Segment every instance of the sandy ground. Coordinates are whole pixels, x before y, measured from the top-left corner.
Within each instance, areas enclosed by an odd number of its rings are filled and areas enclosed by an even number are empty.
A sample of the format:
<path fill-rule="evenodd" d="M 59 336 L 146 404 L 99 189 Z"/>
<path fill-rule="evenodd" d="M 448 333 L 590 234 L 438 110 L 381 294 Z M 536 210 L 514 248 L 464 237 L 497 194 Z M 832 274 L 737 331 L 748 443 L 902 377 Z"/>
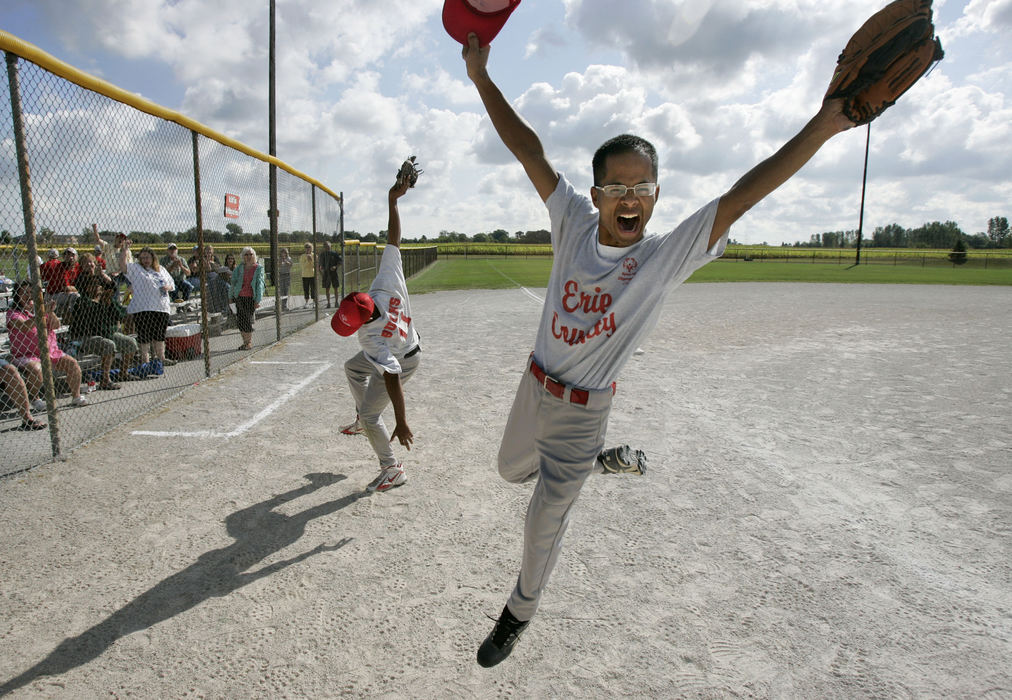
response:
<path fill-rule="evenodd" d="M 1012 698 L 1012 354 L 1012 288 L 693 283 L 670 297 L 657 330 L 625 369 L 612 414 L 609 443 L 631 443 L 650 455 L 648 475 L 593 478 L 578 501 L 562 557 L 539 612 L 511 658 L 493 670 L 480 669 L 473 656 L 515 579 L 523 515 L 531 487 L 505 484 L 493 471 L 498 439 L 533 336 L 543 290 L 451 292 L 413 299 L 424 350 L 422 367 L 406 388 L 416 448 L 404 457 L 409 483 L 385 495 L 363 493 L 377 466 L 365 438 L 338 435 L 335 426 L 353 417 L 341 364 L 358 346 L 333 334 L 325 320 L 186 392 L 182 397 L 54 463 L 0 482 L 0 688 L 14 697 L 399 697 Z"/>

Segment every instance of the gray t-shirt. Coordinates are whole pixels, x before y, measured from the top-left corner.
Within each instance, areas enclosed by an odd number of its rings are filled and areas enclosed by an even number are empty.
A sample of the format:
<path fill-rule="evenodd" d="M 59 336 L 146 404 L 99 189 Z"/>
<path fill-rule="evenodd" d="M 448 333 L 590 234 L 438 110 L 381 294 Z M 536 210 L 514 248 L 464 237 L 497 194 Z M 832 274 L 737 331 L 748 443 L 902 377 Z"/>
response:
<path fill-rule="evenodd" d="M 566 384 L 587 389 L 605 389 L 614 382 L 631 354 L 656 323 L 665 296 L 705 263 L 720 257 L 726 247 L 727 233 L 710 250 L 706 250 L 719 200 L 713 200 L 665 235 L 648 234 L 631 246 L 625 248 L 604 246 L 598 242 L 599 215 L 588 196 L 578 194 L 561 173 L 558 185 L 546 202 L 549 211 L 554 260 L 535 346 L 535 358 L 549 375 Z"/>
<path fill-rule="evenodd" d="M 418 337 L 413 324 L 406 282 L 399 247 L 391 245 L 385 245 L 377 274 L 368 293 L 381 313 L 379 318 L 362 326 L 358 333 L 358 339 L 366 357 L 379 371 L 394 374 L 401 373 L 400 359 L 418 344 Z"/>

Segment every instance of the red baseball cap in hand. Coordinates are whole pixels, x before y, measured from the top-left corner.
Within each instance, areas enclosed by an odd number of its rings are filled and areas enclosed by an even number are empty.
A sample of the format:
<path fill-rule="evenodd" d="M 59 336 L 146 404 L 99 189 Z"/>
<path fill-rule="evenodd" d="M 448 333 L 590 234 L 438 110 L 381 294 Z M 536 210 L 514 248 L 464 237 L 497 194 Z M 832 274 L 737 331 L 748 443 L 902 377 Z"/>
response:
<path fill-rule="evenodd" d="M 356 332 L 372 316 L 375 306 L 373 299 L 366 293 L 358 292 L 347 295 L 341 302 L 336 313 L 332 316 L 331 323 L 332 328 L 338 335 L 349 336 Z"/>
<path fill-rule="evenodd" d="M 442 16 L 444 27 L 451 37 L 466 46 L 468 33 L 473 32 L 478 36 L 480 46 L 487 46 L 499 32 L 511 14 L 522 0 L 445 0 Z"/>

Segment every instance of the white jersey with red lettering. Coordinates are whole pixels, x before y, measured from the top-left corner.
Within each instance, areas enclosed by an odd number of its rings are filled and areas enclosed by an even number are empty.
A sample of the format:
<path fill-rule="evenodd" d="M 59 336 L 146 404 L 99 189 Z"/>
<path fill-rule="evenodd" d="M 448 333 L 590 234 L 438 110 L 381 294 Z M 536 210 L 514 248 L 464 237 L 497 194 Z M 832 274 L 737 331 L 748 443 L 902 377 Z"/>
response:
<path fill-rule="evenodd" d="M 377 275 L 368 292 L 381 314 L 379 318 L 362 326 L 358 333 L 359 342 L 366 357 L 379 371 L 394 374 L 401 373 L 400 360 L 419 343 L 414 326 L 400 252 L 397 246 L 387 245 L 383 252 Z"/>
<path fill-rule="evenodd" d="M 546 202 L 550 216 L 554 260 L 534 351 L 535 358 L 550 376 L 568 385 L 596 391 L 610 386 L 642 339 L 656 324 L 662 303 L 668 293 L 701 266 L 721 256 L 726 246 L 727 233 L 709 250 L 707 246 L 719 200 L 713 200 L 665 235 L 646 235 L 632 246 L 621 248 L 601 245 L 598 240 L 599 215 L 590 198 L 577 192 L 561 173 L 557 186 Z"/>

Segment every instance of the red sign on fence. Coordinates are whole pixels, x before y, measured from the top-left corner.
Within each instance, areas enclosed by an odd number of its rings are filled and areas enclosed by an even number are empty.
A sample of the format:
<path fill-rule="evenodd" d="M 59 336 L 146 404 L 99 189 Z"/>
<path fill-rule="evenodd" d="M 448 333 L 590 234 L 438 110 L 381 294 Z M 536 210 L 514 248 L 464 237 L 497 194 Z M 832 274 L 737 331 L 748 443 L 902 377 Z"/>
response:
<path fill-rule="evenodd" d="M 237 195 L 225 193 L 224 202 L 224 216 L 227 218 L 239 218 L 239 196 Z"/>

